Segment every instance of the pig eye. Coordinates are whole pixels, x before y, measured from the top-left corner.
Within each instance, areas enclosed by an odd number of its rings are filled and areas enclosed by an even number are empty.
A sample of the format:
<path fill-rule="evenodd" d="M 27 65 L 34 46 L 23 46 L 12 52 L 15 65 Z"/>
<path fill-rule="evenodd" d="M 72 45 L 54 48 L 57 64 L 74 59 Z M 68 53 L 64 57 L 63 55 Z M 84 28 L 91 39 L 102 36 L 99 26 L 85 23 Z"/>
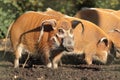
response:
<path fill-rule="evenodd" d="M 63 29 L 58 29 L 59 34 L 62 35 L 65 33 Z"/>

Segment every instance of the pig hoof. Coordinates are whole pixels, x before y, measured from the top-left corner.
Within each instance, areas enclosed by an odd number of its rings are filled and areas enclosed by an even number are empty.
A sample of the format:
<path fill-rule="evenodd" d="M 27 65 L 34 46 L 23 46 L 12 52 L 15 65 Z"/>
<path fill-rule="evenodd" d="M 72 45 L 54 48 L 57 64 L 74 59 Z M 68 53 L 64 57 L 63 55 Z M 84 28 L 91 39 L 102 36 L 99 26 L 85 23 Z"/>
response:
<path fill-rule="evenodd" d="M 58 64 L 54 63 L 53 65 L 53 69 L 57 69 L 58 68 Z"/>
<path fill-rule="evenodd" d="M 19 60 L 17 59 L 15 59 L 14 64 L 14 68 L 18 68 L 19 66 Z"/>
<path fill-rule="evenodd" d="M 48 63 L 47 66 L 48 68 L 52 68 L 52 63 Z"/>

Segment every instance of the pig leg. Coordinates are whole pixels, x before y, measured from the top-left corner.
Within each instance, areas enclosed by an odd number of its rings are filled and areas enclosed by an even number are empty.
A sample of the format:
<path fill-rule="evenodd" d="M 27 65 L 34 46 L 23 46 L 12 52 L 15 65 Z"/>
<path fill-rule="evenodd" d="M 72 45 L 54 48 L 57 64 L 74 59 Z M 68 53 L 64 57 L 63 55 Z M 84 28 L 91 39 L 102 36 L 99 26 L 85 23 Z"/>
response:
<path fill-rule="evenodd" d="M 90 46 L 92 45 L 88 45 L 86 48 L 84 54 L 85 52 L 85 60 L 88 65 L 91 65 L 93 60 L 93 57 L 95 53 L 94 45 Z M 91 44 L 93 44 L 92 42 Z"/>
<path fill-rule="evenodd" d="M 100 53 L 96 54 L 98 58 L 99 61 L 105 64 L 107 61 L 108 56 L 108 52 L 106 51 L 101 51 Z"/>
<path fill-rule="evenodd" d="M 19 67 L 19 60 L 21 57 L 23 48 L 21 44 L 16 48 L 15 53 L 15 57 L 14 64 L 14 68 L 15 68 Z"/>
<path fill-rule="evenodd" d="M 93 54 L 91 50 L 90 49 L 86 49 L 85 54 L 85 60 L 88 65 L 91 65 L 92 63 L 92 54 Z"/>
<path fill-rule="evenodd" d="M 52 64 L 50 60 L 50 54 L 48 49 L 46 52 L 45 50 L 44 57 L 43 61 L 44 59 L 44 63 L 48 68 L 52 68 Z"/>
<path fill-rule="evenodd" d="M 57 69 L 58 68 L 58 64 L 63 54 L 61 53 L 58 54 L 52 59 L 53 69 Z"/>
<path fill-rule="evenodd" d="M 88 65 L 91 65 L 92 63 L 92 56 L 88 54 L 85 55 L 85 60 Z"/>

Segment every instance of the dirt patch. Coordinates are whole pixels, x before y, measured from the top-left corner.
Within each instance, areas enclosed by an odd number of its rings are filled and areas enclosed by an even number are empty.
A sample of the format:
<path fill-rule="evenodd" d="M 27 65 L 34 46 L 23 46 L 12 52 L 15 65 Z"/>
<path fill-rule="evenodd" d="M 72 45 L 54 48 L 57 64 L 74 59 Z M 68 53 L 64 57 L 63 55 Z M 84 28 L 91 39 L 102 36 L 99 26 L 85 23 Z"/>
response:
<path fill-rule="evenodd" d="M 53 70 L 55 69 L 50 69 L 41 64 L 37 65 L 39 64 L 34 64 L 34 66 L 33 67 L 25 68 L 19 67 L 21 68 L 14 69 L 13 66 L 13 57 L 12 53 L 7 53 L 7 55 L 5 57 L 0 59 L 0 80 L 120 80 L 120 66 L 119 64 L 120 60 L 116 61 L 111 64 L 107 65 L 101 65 L 95 64 L 90 66 L 86 65 L 85 65 L 84 61 L 80 61 L 81 58 L 77 58 L 77 59 L 75 58 L 79 56 L 73 57 L 74 56 L 69 57 L 69 61 L 67 65 L 67 61 L 66 63 L 64 58 L 63 61 L 63 65 L 58 68 L 59 69 Z M 3 52 L 0 52 L 0 56 L 4 55 L 3 54 Z M 73 61 L 75 63 L 69 63 Z"/>

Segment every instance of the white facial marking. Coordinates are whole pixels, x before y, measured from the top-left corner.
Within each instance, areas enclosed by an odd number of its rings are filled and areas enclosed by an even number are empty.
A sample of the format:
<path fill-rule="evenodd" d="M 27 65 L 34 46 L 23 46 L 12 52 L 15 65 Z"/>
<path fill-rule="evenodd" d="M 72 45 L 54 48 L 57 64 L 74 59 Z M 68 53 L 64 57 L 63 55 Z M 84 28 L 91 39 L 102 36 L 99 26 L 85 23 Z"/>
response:
<path fill-rule="evenodd" d="M 61 38 L 62 38 L 66 35 L 60 35 L 58 32 L 56 35 Z"/>
<path fill-rule="evenodd" d="M 54 35 L 53 38 L 58 46 L 59 44 L 60 46 L 60 44 L 56 37 Z"/>
<path fill-rule="evenodd" d="M 68 36 L 72 38 L 73 38 L 73 34 L 69 32 L 71 31 L 69 30 L 71 29 L 67 30 L 62 29 L 64 33 L 65 34 L 61 34 L 57 33 L 56 35 L 61 38 L 66 37 L 64 36 Z"/>
<path fill-rule="evenodd" d="M 71 34 L 69 29 L 67 32 L 70 37 L 73 38 L 73 34 L 72 32 Z"/>

